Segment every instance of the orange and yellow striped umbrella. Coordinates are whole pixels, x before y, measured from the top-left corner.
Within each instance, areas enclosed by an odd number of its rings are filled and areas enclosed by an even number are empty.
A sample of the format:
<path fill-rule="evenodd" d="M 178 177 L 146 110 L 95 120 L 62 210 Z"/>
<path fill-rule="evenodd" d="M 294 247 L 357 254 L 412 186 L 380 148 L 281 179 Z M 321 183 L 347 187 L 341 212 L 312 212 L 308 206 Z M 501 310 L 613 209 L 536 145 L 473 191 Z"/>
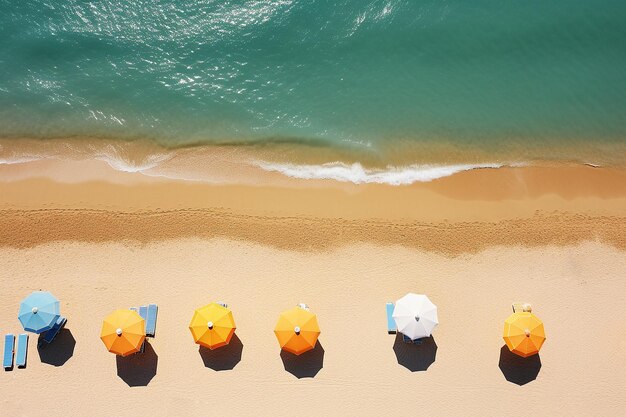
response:
<path fill-rule="evenodd" d="M 103 342 L 109 351 L 118 355 L 125 356 L 138 352 L 145 339 L 145 320 L 135 311 L 123 309 L 116 310 L 104 319 L 100 337 Z"/>
<path fill-rule="evenodd" d="M 525 357 L 531 356 L 538 353 L 542 346 L 546 338 L 544 329 L 543 322 L 530 312 L 515 312 L 505 320 L 504 331 L 503 338 L 510 351 L 520 356 Z"/>
<path fill-rule="evenodd" d="M 236 327 L 231 310 L 220 304 L 216 303 L 212 303 L 196 310 L 189 325 L 190 330 L 196 343 L 212 350 L 227 345 L 230 341 L 235 331 Z"/>
<path fill-rule="evenodd" d="M 314 348 L 320 333 L 320 329 L 317 320 L 316 315 L 301 307 L 295 307 L 291 309 L 283 312 L 280 316 L 274 331 L 281 348 L 296 355 L 299 355 Z"/>

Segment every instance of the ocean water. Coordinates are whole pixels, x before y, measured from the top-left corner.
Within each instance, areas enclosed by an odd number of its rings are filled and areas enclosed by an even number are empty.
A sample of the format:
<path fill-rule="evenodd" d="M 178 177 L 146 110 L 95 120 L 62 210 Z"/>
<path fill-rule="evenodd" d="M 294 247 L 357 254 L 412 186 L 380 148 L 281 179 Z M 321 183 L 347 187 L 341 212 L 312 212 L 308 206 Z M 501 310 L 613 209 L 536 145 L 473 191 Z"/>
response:
<path fill-rule="evenodd" d="M 317 178 L 310 165 L 290 165 L 285 146 L 309 145 L 305 149 L 324 149 L 317 161 L 329 175 L 341 168 L 344 177 L 361 176 L 360 154 L 383 167 L 418 166 L 424 163 L 462 167 L 478 161 L 486 165 L 547 159 L 626 165 L 626 156 L 618 156 L 614 149 L 626 143 L 626 2 L 621 0 L 584 0 L 556 1 L 534 0 L 269 0 L 265 1 L 183 0 L 0 0 L 0 136 L 49 139 L 81 136 L 103 141 L 146 139 L 169 148 L 206 144 L 275 146 L 285 165 L 259 165 L 289 175 Z M 444 152 L 422 160 L 429 148 L 460 149 L 453 161 L 447 161 Z"/>

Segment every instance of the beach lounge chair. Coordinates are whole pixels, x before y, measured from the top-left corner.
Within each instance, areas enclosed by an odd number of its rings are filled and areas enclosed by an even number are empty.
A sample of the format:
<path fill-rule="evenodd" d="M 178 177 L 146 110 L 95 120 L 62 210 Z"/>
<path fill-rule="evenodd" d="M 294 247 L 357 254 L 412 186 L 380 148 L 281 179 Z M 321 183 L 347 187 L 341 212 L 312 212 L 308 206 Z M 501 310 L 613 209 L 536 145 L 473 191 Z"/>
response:
<path fill-rule="evenodd" d="M 147 308 L 146 329 L 146 336 L 151 337 L 155 337 L 158 308 L 157 304 L 149 304 Z"/>
<path fill-rule="evenodd" d="M 516 302 L 512 304 L 512 308 L 514 313 L 519 312 L 532 312 L 532 308 L 531 304 L 527 303 Z"/>
<path fill-rule="evenodd" d="M 15 336 L 12 334 L 5 334 L 4 352 L 3 361 L 3 366 L 5 370 L 11 370 L 13 367 L 13 358 L 14 350 Z"/>
<path fill-rule="evenodd" d="M 42 341 L 48 344 L 52 342 L 65 325 L 67 321 L 67 319 L 61 316 L 59 316 L 59 317 L 51 329 L 45 332 L 43 336 Z M 39 346 L 41 346 L 41 342 L 40 341 Z"/>
<path fill-rule="evenodd" d="M 15 361 L 17 367 L 22 368 L 26 367 L 26 363 L 28 346 L 28 334 L 24 333 L 18 336 L 17 349 Z"/>
<path fill-rule="evenodd" d="M 139 307 L 131 307 L 130 310 L 137 312 L 143 319 L 147 321 L 147 306 L 141 306 Z"/>
<path fill-rule="evenodd" d="M 406 343 L 420 345 L 423 343 L 422 339 L 417 339 L 413 340 L 407 336 L 403 334 L 402 333 L 403 342 Z"/>
<path fill-rule="evenodd" d="M 386 305 L 387 322 L 388 332 L 390 334 L 395 334 L 397 330 L 395 321 L 392 316 L 394 308 L 394 304 L 390 302 L 389 301 Z"/>
<path fill-rule="evenodd" d="M 146 319 L 146 329 L 147 327 L 147 322 L 148 310 L 147 306 L 141 306 L 139 307 L 131 307 L 130 310 L 137 312 L 145 321 Z M 144 353 L 146 340 L 142 343 L 142 344 L 138 353 Z"/>

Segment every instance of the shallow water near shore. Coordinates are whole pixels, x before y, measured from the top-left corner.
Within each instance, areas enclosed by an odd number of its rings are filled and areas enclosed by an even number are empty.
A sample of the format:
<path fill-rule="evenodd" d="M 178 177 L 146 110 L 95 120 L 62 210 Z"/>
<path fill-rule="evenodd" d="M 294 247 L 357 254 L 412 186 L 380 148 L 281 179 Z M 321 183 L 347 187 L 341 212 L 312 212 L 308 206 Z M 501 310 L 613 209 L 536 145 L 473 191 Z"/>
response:
<path fill-rule="evenodd" d="M 383 1 L 248 1 L 228 2 L 170 1 L 37 2 L 1 0 L 0 5 L 0 134 L 6 137 L 50 138 L 89 137 L 98 140 L 150 140 L 168 149 L 199 145 L 240 146 L 253 143 L 274 151 L 266 160 L 312 165 L 337 162 L 400 169 L 414 165 L 505 164 L 547 159 L 607 164 L 624 164 L 612 149 L 625 143 L 626 121 L 626 27 L 622 24 L 626 3 L 610 0 L 599 6 L 590 0 L 577 0 L 563 4 L 535 1 Z M 429 150 L 440 146 L 464 150 L 463 158 Z M 330 171 L 322 166 L 313 177 L 326 176 Z"/>

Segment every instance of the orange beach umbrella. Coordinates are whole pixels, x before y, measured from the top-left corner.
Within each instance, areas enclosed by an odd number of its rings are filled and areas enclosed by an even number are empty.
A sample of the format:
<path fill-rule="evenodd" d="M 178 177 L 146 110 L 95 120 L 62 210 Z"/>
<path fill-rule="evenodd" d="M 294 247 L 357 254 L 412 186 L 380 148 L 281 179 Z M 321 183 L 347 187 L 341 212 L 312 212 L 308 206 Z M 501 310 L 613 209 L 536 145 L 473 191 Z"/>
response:
<path fill-rule="evenodd" d="M 541 348 L 546 338 L 543 323 L 540 319 L 530 312 L 515 312 L 505 320 L 503 338 L 510 351 L 520 356 L 525 357 L 531 356 L 537 354 Z"/>
<path fill-rule="evenodd" d="M 104 319 L 100 337 L 103 342 L 109 351 L 118 355 L 125 356 L 138 352 L 145 339 L 145 321 L 137 312 L 130 310 L 121 309 L 116 310 Z"/>
<path fill-rule="evenodd" d="M 320 333 L 320 329 L 317 320 L 316 315 L 301 306 L 297 306 L 289 310 L 282 312 L 274 331 L 281 348 L 296 355 L 299 355 L 314 348 Z"/>
<path fill-rule="evenodd" d="M 190 330 L 196 343 L 212 350 L 227 345 L 230 341 L 235 331 L 236 327 L 231 310 L 224 305 L 216 303 L 212 303 L 196 310 L 189 325 Z"/>

